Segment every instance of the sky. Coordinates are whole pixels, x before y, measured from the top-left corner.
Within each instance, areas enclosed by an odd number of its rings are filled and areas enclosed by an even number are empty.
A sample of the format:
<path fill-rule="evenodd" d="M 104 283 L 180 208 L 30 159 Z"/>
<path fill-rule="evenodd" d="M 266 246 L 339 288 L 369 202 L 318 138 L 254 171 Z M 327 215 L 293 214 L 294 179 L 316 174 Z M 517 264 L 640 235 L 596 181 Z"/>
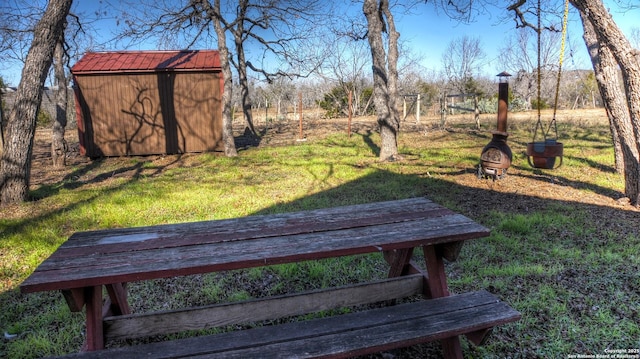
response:
<path fill-rule="evenodd" d="M 421 65 L 428 70 L 436 72 L 441 71 L 442 55 L 450 42 L 465 35 L 480 39 L 481 46 L 486 54 L 482 75 L 491 77 L 505 70 L 498 60 L 499 52 L 507 38 L 516 31 L 514 22 L 507 11 L 503 9 L 490 9 L 491 13 L 480 14 L 471 24 L 458 23 L 443 13 L 434 11 L 433 7 L 426 6 L 422 9 L 415 10 L 410 14 L 396 14 L 396 25 L 401 35 L 401 40 L 406 41 L 420 60 Z M 570 40 L 566 53 L 565 68 L 591 69 L 586 49 L 582 40 L 582 26 L 575 10 L 571 6 L 568 28 Z M 624 12 L 619 11 L 614 0 L 604 0 L 617 24 L 629 38 L 633 27 L 640 27 L 640 7 L 635 9 Z M 21 64 L 0 64 L 0 74 L 6 83 L 12 86 L 17 86 L 20 80 Z M 115 26 L 115 19 L 111 18 L 92 25 L 101 33 L 108 37 Z M 75 11 L 91 13 L 99 2 L 82 0 L 74 4 Z M 154 44 L 139 46 L 135 49 L 154 49 Z M 118 0 L 110 1 L 118 7 Z"/>
<path fill-rule="evenodd" d="M 484 65 L 484 75 L 492 76 L 506 70 L 498 59 L 500 51 L 509 37 L 513 36 L 516 31 L 513 16 L 505 10 L 499 9 L 490 14 L 479 15 L 471 24 L 459 23 L 440 13 L 440 17 L 431 11 L 422 15 L 416 15 L 402 18 L 399 25 L 401 36 L 410 41 L 412 48 L 424 54 L 423 66 L 437 71 L 441 68 L 442 56 L 450 42 L 465 35 L 480 39 L 481 47 L 486 54 Z M 568 33 L 565 54 L 565 68 L 591 69 L 591 63 L 582 38 L 582 25 L 577 11 L 570 5 L 567 29 Z M 630 40 L 632 28 L 640 28 L 640 7 L 630 11 L 621 12 L 613 0 L 603 0 L 617 24 Z"/>

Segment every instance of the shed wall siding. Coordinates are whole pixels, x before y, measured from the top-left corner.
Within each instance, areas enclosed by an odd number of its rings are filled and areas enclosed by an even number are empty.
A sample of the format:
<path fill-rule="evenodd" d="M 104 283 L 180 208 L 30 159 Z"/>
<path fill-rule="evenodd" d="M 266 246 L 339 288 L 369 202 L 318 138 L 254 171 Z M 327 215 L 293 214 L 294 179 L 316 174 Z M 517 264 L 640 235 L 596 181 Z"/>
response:
<path fill-rule="evenodd" d="M 222 144 L 220 72 L 169 72 L 134 74 L 77 75 L 75 79 L 83 118 L 83 124 L 80 136 L 84 138 L 86 154 L 91 157 L 132 155 L 167 154 L 221 150 Z"/>

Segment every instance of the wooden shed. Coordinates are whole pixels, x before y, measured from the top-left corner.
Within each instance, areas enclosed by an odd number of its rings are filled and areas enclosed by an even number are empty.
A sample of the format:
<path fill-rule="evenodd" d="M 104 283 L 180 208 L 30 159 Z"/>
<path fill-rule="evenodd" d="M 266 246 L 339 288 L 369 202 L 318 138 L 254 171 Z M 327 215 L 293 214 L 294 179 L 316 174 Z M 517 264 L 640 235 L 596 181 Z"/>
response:
<path fill-rule="evenodd" d="M 71 69 L 73 76 L 80 147 L 81 153 L 90 157 L 184 153 L 222 150 L 222 120 L 221 99 L 223 82 L 219 54 L 213 50 L 195 50 L 191 51 L 140 51 L 94 52 L 85 54 Z"/>

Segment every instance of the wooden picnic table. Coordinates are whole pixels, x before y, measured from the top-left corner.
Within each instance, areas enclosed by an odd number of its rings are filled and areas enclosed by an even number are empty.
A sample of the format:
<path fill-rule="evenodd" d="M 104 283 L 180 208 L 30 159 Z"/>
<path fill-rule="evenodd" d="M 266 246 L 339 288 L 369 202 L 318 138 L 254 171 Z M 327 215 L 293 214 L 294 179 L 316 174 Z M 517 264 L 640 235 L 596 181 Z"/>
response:
<path fill-rule="evenodd" d="M 20 286 L 22 293 L 61 290 L 72 312 L 86 308 L 86 351 L 104 349 L 105 339 L 158 334 L 170 331 L 212 327 L 212 322 L 226 324 L 234 321 L 224 319 L 224 314 L 233 312 L 231 307 L 220 307 L 209 317 L 202 308 L 190 316 L 182 312 L 169 314 L 164 321 L 144 313 L 137 319 L 127 303 L 127 283 L 131 282 L 312 260 L 333 257 L 382 252 L 389 265 L 389 278 L 419 278 L 412 281 L 427 298 L 449 297 L 444 260 L 456 261 L 464 240 L 489 236 L 489 229 L 424 197 L 400 200 L 269 215 L 257 215 L 231 219 L 81 232 L 75 233 L 33 272 Z M 347 288 L 340 300 L 340 291 L 329 295 L 307 294 L 285 298 L 289 302 L 276 302 L 261 314 L 256 314 L 265 304 L 255 305 L 249 312 L 246 305 L 235 312 L 252 313 L 246 320 L 265 318 L 272 314 L 265 311 L 303 312 L 289 309 L 303 306 L 310 297 L 322 303 L 333 300 L 342 303 L 362 303 L 363 299 L 351 299 L 358 296 L 384 300 L 388 297 L 376 298 L 382 287 L 391 292 L 398 292 L 398 285 L 407 286 L 407 282 L 395 281 L 369 287 Z M 461 357 L 457 328 L 454 337 L 443 339 L 445 356 Z M 412 261 L 413 249 L 417 247 L 423 249 L 426 265 L 426 272 Z M 485 325 L 492 325 L 517 320 L 520 314 L 512 310 L 507 317 Z M 479 342 L 490 328 L 483 328 L 466 334 Z M 109 294 L 103 299 L 103 287 Z M 362 350 L 350 354 L 367 352 Z"/>

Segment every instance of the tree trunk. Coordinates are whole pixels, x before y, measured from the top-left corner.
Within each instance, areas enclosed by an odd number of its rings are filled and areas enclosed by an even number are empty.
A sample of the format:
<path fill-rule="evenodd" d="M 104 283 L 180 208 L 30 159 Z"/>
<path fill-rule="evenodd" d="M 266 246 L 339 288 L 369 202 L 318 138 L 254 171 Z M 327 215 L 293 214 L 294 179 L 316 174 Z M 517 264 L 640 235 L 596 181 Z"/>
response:
<path fill-rule="evenodd" d="M 242 109 L 245 122 L 245 129 L 248 129 L 252 136 L 257 136 L 257 135 L 253 122 L 251 104 L 249 96 L 249 88 L 247 76 L 247 66 L 243 44 L 244 28 L 244 21 L 248 4 L 248 0 L 241 0 L 238 4 L 239 14 L 238 14 L 236 27 L 233 32 L 237 56 L 238 78 L 241 93 Z"/>
<path fill-rule="evenodd" d="M 624 100 L 624 95 L 618 82 L 617 65 L 609 49 L 605 47 L 600 47 L 597 37 L 590 22 L 584 13 L 580 12 L 580 16 L 583 24 L 584 33 L 583 38 L 591 59 L 594 71 L 594 75 L 604 101 L 603 103 L 609 120 L 612 134 L 612 141 L 614 145 L 614 150 L 616 170 L 619 173 L 624 173 L 624 157 L 622 145 L 628 137 L 622 135 L 618 128 L 621 127 L 623 133 L 629 133 L 633 134 L 629 114 Z M 631 146 L 636 147 L 632 144 L 636 141 L 632 141 Z"/>
<path fill-rule="evenodd" d="M 600 50 L 600 62 L 604 59 L 608 50 L 619 66 L 623 76 L 627 105 L 631 126 L 631 131 L 626 131 L 621 126 L 616 127 L 623 150 L 625 166 L 625 193 L 628 197 L 631 204 L 635 206 L 640 206 L 640 178 L 638 152 L 640 152 L 640 65 L 639 56 L 617 26 L 605 8 L 601 0 L 571 0 L 572 4 L 576 7 L 592 26 L 597 38 Z M 612 87 L 610 78 L 604 87 Z M 615 104 L 609 104 L 609 109 L 615 108 Z M 616 122 L 620 125 L 622 121 L 619 118 Z M 611 100 L 603 99 L 606 103 Z M 635 159 L 631 159 L 634 152 Z M 615 119 L 617 115 L 612 114 Z"/>
<path fill-rule="evenodd" d="M 624 140 L 624 136 L 619 135 L 619 131 L 617 128 L 618 122 L 617 124 L 618 118 L 611 114 L 610 110 L 605 106 L 606 112 L 609 122 L 614 150 L 614 161 L 615 171 L 619 174 L 624 175 L 625 171 L 625 157 L 622 143 Z M 629 128 L 631 131 L 630 122 L 629 122 Z M 635 147 L 632 145 L 631 149 Z"/>
<path fill-rule="evenodd" d="M 584 13 L 580 11 L 580 15 L 583 23 L 584 33 L 584 40 L 592 61 L 595 76 L 610 122 L 614 146 L 617 172 L 625 174 L 625 195 L 629 198 L 637 197 L 640 190 L 639 175 L 640 171 L 638 151 L 636 147 L 636 141 L 629 113 L 619 81 L 618 72 L 618 66 L 609 48 L 599 45 L 597 37 L 592 25 Z"/>
<path fill-rule="evenodd" d="M 73 0 L 50 0 L 43 16 L 34 28 L 34 37 L 25 62 L 13 109 L 10 113 L 6 131 L 6 142 L 0 163 L 0 204 L 6 205 L 23 201 L 27 199 L 30 179 L 31 161 L 36 124 L 36 117 L 41 102 L 43 85 L 52 62 L 54 50 L 59 38 L 63 35 L 63 26 Z"/>
<path fill-rule="evenodd" d="M 368 40 L 371 49 L 374 91 L 374 105 L 376 109 L 381 138 L 381 145 L 379 157 L 382 161 L 396 159 L 398 154 L 397 139 L 399 130 L 400 116 L 398 108 L 399 104 L 397 93 L 397 63 L 398 55 L 397 42 L 399 35 L 395 29 L 393 18 L 389 10 L 387 1 L 365 0 L 363 6 L 363 11 L 367 19 L 368 27 Z M 385 16 L 389 32 L 388 46 L 389 52 L 387 62 L 382 34 L 386 29 L 384 21 Z"/>
<path fill-rule="evenodd" d="M 230 65 L 229 52 L 226 43 L 226 25 L 223 23 L 223 19 L 220 10 L 220 0 L 215 0 L 213 7 L 208 0 L 199 0 L 208 17 L 213 22 L 218 40 L 218 51 L 219 51 L 223 77 L 222 109 L 223 131 L 223 142 L 225 155 L 229 157 L 233 157 L 237 156 L 233 131 L 232 104 L 232 75 Z"/>
<path fill-rule="evenodd" d="M 398 74 L 397 65 L 399 56 L 398 43 L 400 35 L 396 30 L 394 18 L 389 8 L 389 4 L 388 0 L 382 0 L 380 7 L 386 18 L 386 22 L 388 29 L 388 62 L 387 60 L 388 76 L 389 110 L 391 117 L 388 126 L 392 129 L 393 137 L 388 138 L 386 146 L 383 139 L 382 149 L 387 148 L 388 152 L 388 156 L 384 156 L 383 151 L 381 149 L 381 158 L 394 160 L 398 156 L 397 139 L 399 133 L 401 116 L 399 110 L 400 102 L 400 98 L 398 94 Z"/>
<path fill-rule="evenodd" d="M 252 110 L 247 75 L 247 69 L 245 61 L 245 56 L 243 47 L 242 43 L 236 45 L 238 55 L 237 53 L 238 61 L 238 69 L 240 86 L 241 94 L 242 108 L 245 122 L 245 128 L 254 136 L 258 136 L 253 123 Z"/>
<path fill-rule="evenodd" d="M 229 157 L 233 157 L 237 156 L 237 151 L 235 146 L 235 142 L 233 134 L 232 99 L 232 92 L 233 88 L 232 81 L 232 75 L 229 58 L 230 54 L 226 45 L 226 40 L 225 27 L 222 26 L 222 17 L 220 13 L 220 0 L 215 0 L 215 7 L 217 16 L 214 20 L 214 25 L 218 40 L 218 45 L 220 54 L 220 58 L 223 76 L 222 112 L 223 122 L 223 138 L 225 155 Z"/>
<path fill-rule="evenodd" d="M 64 39 L 62 38 L 56 45 L 54 53 L 54 69 L 55 77 L 58 87 L 55 97 L 56 99 L 56 113 L 52 128 L 52 140 L 51 149 L 52 163 L 54 167 L 59 168 L 66 166 L 67 143 L 65 139 L 65 130 L 67 123 L 67 113 L 68 95 L 67 78 L 65 74 L 64 47 L 63 43 Z"/>

